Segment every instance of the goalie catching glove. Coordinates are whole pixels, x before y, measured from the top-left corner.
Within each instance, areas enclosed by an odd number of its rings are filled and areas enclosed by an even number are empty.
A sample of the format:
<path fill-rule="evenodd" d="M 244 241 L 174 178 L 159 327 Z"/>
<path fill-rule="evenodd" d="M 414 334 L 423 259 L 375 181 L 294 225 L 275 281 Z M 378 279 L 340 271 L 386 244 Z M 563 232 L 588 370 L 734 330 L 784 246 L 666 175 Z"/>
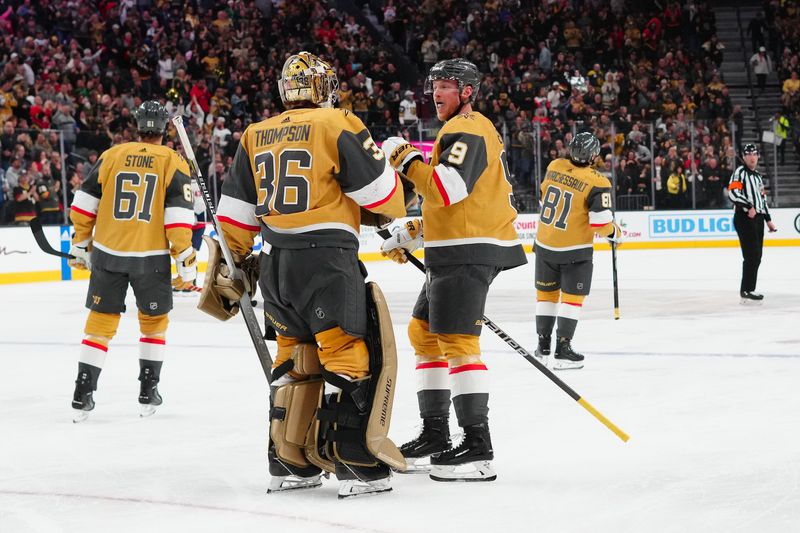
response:
<path fill-rule="evenodd" d="M 407 171 L 411 163 L 415 160 L 423 161 L 422 153 L 402 137 L 388 137 L 383 143 L 381 147 L 385 154 L 390 164 L 394 169 L 403 174 L 407 174 Z"/>
<path fill-rule="evenodd" d="M 69 254 L 74 258 L 67 261 L 70 267 L 81 270 L 91 270 L 91 260 L 92 240 L 90 239 L 79 243 L 73 243 L 70 249 Z"/>
<path fill-rule="evenodd" d="M 400 264 L 407 263 L 407 258 L 405 252 L 411 253 L 419 248 L 423 246 L 423 227 L 421 219 L 414 219 L 406 222 L 404 225 L 395 227 L 391 231 L 391 237 L 385 240 L 381 247 L 381 254 Z"/>
<path fill-rule="evenodd" d="M 246 257 L 233 254 L 234 263 L 241 272 L 241 279 L 231 279 L 231 269 L 224 261 L 219 242 L 207 236 L 202 237 L 209 249 L 209 258 L 202 291 L 197 307 L 202 311 L 222 321 L 226 321 L 237 314 L 239 310 L 239 301 L 246 290 L 250 298 L 255 295 L 259 272 L 259 257 L 251 254 Z"/>

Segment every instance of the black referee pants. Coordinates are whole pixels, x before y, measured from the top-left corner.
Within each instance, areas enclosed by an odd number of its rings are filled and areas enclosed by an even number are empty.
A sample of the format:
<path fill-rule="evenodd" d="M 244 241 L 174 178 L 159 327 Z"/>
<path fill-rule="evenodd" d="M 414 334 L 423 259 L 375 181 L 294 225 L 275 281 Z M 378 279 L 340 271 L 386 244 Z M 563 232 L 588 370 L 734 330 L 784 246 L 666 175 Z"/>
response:
<path fill-rule="evenodd" d="M 738 235 L 743 257 L 742 277 L 740 291 L 754 291 L 756 287 L 758 271 L 762 257 L 765 219 L 764 214 L 758 214 L 752 219 L 747 216 L 747 211 L 737 206 L 734 216 L 734 226 Z"/>

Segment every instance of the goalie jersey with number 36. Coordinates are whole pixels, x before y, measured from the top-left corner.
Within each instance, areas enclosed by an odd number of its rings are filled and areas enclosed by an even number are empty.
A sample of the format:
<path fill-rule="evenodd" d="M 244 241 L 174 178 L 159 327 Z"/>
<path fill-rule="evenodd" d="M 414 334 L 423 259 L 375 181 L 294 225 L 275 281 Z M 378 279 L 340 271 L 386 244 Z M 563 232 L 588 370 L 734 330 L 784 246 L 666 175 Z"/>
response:
<path fill-rule="evenodd" d="M 228 178 L 224 183 L 218 211 L 218 216 L 232 250 L 240 254 L 249 253 L 255 233 L 261 231 L 265 241 L 276 247 L 296 249 L 323 246 L 357 249 L 361 217 L 361 208 L 393 218 L 405 216 L 403 189 L 397 176 L 359 118 L 345 110 L 329 108 L 298 108 L 288 110 L 280 115 L 249 126 L 243 135 Z"/>
<path fill-rule="evenodd" d="M 611 185 L 608 179 L 590 167 L 581 167 L 574 164 L 567 158 L 553 160 L 548 167 L 542 184 L 540 214 L 536 238 L 536 254 L 542 254 L 548 261 L 559 263 L 587 260 L 592 258 L 594 234 L 607 235 L 611 230 L 613 221 Z"/>

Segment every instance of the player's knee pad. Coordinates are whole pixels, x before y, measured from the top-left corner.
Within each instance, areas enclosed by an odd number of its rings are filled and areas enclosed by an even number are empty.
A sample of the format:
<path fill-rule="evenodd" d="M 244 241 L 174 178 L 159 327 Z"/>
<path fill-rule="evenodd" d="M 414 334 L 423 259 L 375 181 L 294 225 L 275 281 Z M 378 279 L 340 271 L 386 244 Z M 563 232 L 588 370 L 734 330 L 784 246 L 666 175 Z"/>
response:
<path fill-rule="evenodd" d="M 319 364 L 318 348 L 316 344 L 312 342 L 303 341 L 297 337 L 280 336 L 276 336 L 278 348 L 273 366 L 273 383 L 278 380 L 282 375 L 287 374 L 292 378 L 300 380 L 305 379 L 310 375 L 319 375 Z"/>
<path fill-rule="evenodd" d="M 321 377 L 316 344 L 306 343 L 293 344 L 291 356 L 273 369 L 273 386 L 271 392 L 270 427 L 270 470 L 273 475 L 293 474 L 305 477 L 319 473 L 319 465 L 310 459 L 308 449 L 314 450 L 316 446 L 314 427 L 315 419 L 314 414 L 321 402 L 324 383 Z M 286 379 L 290 372 L 295 375 L 295 379 Z"/>
<path fill-rule="evenodd" d="M 408 327 L 408 334 L 410 342 L 417 355 L 429 357 L 440 357 L 442 353 L 437 339 L 437 335 L 430 332 L 429 323 L 420 319 L 412 317 Z"/>
<path fill-rule="evenodd" d="M 547 302 L 558 303 L 561 296 L 561 290 L 547 291 L 537 290 L 536 292 L 537 296 L 537 302 Z"/>
<path fill-rule="evenodd" d="M 363 338 L 350 335 L 337 326 L 314 335 L 319 345 L 319 358 L 321 363 L 329 372 L 340 374 L 345 374 L 353 378 L 361 378 L 368 374 L 370 369 L 369 362 L 369 353 Z"/>
<path fill-rule="evenodd" d="M 376 283 L 367 283 L 368 333 L 364 339 L 369 355 L 370 375 L 352 382 L 323 367 L 322 374 L 325 381 L 342 390 L 325 396 L 317 413 L 318 422 L 319 454 L 328 460 L 360 467 L 372 467 L 382 463 L 399 470 L 404 470 L 406 465 L 404 458 L 388 435 L 392 412 L 397 370 L 396 347 L 389 311 L 382 293 Z"/>
<path fill-rule="evenodd" d="M 450 360 L 455 357 L 475 355 L 480 353 L 479 337 L 474 335 L 460 334 L 437 334 L 438 344 L 442 352 Z"/>
<path fill-rule="evenodd" d="M 138 313 L 138 317 L 141 333 L 147 336 L 158 335 L 162 335 L 166 333 L 168 327 L 169 321 L 167 314 L 158 315 L 154 316 L 146 315 L 140 311 Z"/>
<path fill-rule="evenodd" d="M 121 315 L 118 313 L 102 313 L 95 311 L 90 311 L 85 326 L 84 333 L 89 336 L 105 338 L 110 340 L 115 336 Z"/>

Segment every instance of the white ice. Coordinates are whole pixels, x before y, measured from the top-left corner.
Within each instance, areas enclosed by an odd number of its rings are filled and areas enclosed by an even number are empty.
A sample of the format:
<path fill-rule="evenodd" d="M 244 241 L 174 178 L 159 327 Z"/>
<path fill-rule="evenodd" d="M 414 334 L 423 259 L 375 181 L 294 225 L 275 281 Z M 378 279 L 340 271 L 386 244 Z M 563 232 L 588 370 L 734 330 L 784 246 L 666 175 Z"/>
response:
<path fill-rule="evenodd" d="M 625 444 L 487 329 L 480 338 L 491 378 L 490 417 L 498 477 L 495 483 L 441 484 L 422 476 L 394 476 L 391 494 L 338 502 L 333 479 L 313 491 L 267 495 L 266 441 L 268 396 L 266 384 L 240 318 L 221 324 L 195 310 L 193 297 L 177 299 L 168 336 L 168 352 L 160 387 L 166 403 L 151 419 L 137 417 L 137 325 L 133 299 L 112 344 L 96 395 L 97 407 L 87 422 L 72 424 L 70 403 L 83 324 L 86 282 L 0 285 L 0 373 L 0 532 L 302 532 L 306 531 L 453 532 L 599 532 L 800 532 L 800 289 L 798 248 L 766 248 L 758 288 L 767 295 L 763 307 L 743 306 L 737 301 L 741 257 L 737 248 L 699 250 L 620 251 L 621 321 L 612 320 L 610 253 L 596 253 L 594 283 L 573 345 L 587 355 L 587 368 L 558 375 L 632 437 Z M 398 444 L 415 435 L 418 421 L 412 353 L 404 330 L 423 277 L 410 265 L 367 263 L 372 278 L 382 284 L 393 314 L 399 349 L 398 385 L 391 435 Z M 535 345 L 533 268 L 529 265 L 501 274 L 492 287 L 486 314 L 531 351 Z"/>

